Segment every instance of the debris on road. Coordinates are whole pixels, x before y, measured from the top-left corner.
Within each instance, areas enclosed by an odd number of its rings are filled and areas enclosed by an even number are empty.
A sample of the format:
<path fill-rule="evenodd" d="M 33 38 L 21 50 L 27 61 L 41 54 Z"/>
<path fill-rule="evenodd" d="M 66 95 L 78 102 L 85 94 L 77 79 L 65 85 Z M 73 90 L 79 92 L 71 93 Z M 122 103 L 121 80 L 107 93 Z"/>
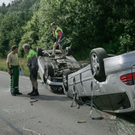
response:
<path fill-rule="evenodd" d="M 77 123 L 86 123 L 86 121 L 84 120 L 81 120 L 77 121 Z"/>
<path fill-rule="evenodd" d="M 30 98 L 35 100 L 31 101 L 30 102 L 33 107 L 33 103 L 38 101 L 38 99 L 32 98 Z"/>

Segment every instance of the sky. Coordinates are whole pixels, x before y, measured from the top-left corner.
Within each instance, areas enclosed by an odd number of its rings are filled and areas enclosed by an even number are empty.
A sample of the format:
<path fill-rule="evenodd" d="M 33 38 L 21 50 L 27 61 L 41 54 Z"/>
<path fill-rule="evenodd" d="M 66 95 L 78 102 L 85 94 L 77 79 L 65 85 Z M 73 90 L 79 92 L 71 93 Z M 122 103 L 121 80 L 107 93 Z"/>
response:
<path fill-rule="evenodd" d="M 14 0 L 0 0 L 0 7 L 4 2 L 7 6 L 9 3 L 12 3 L 10 2 Z"/>

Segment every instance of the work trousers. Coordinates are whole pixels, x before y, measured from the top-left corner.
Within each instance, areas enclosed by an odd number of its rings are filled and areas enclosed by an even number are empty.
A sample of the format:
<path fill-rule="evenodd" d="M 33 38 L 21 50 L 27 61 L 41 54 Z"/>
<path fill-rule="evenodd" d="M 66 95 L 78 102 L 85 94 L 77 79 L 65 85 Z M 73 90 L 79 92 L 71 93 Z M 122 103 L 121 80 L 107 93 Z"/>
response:
<path fill-rule="evenodd" d="M 19 66 L 12 66 L 10 67 L 11 71 L 10 82 L 10 90 L 12 94 L 18 93 L 19 91 Z"/>

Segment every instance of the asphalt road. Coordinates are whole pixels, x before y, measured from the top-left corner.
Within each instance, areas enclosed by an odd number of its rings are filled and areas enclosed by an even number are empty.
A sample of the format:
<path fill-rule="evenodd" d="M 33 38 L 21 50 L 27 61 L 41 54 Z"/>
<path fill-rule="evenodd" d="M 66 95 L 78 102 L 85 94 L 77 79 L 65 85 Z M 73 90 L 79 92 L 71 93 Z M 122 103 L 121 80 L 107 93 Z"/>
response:
<path fill-rule="evenodd" d="M 113 116 L 106 113 L 101 113 L 105 119 L 99 120 L 92 120 L 89 115 L 90 107 L 84 104 L 79 110 L 75 107 L 70 107 L 72 100 L 63 94 L 55 94 L 48 90 L 46 86 L 39 81 L 39 91 L 40 95 L 34 99 L 30 99 L 30 96 L 26 95 L 31 91 L 31 85 L 30 81 L 28 77 L 20 77 L 20 91 L 24 95 L 16 96 L 11 96 L 9 89 L 10 83 L 10 78 L 7 72 L 0 72 L 0 135 L 134 135 L 134 123 L 129 122 L 129 121 L 118 118 L 114 120 L 109 120 Z M 93 113 L 94 117 L 100 116 L 94 108 Z M 82 121 L 82 119 L 86 123 L 78 123 L 78 121 Z M 33 106 L 30 102 L 35 101 L 37 102 L 33 102 Z"/>

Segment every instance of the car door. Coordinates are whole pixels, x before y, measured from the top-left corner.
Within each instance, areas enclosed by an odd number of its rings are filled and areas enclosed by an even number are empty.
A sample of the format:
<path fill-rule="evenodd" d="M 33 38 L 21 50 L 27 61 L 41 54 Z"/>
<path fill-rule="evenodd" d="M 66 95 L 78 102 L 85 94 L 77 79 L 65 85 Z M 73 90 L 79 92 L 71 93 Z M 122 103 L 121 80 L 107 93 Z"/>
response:
<path fill-rule="evenodd" d="M 89 66 L 88 68 L 87 66 L 87 69 L 86 67 L 84 71 L 80 73 L 80 84 L 82 91 L 82 95 L 90 96 L 91 94 L 91 83 L 93 79 L 92 78 L 92 73 Z"/>

